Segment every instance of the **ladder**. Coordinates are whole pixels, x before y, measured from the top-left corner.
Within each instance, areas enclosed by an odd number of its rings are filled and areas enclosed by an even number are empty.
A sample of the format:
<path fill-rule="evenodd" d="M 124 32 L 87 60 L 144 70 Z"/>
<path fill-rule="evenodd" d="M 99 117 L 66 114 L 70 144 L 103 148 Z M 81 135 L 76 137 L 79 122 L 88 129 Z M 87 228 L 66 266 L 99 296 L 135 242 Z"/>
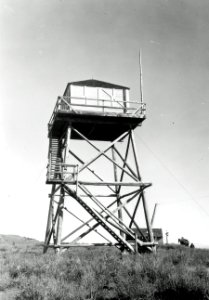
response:
<path fill-rule="evenodd" d="M 50 141 L 50 149 L 49 166 L 50 166 L 49 173 L 49 178 L 52 179 L 61 179 L 62 170 L 61 166 L 62 160 L 62 151 L 61 144 L 59 138 L 51 138 Z"/>
<path fill-rule="evenodd" d="M 77 201 L 102 227 L 116 240 L 120 243 L 119 244 L 123 246 L 125 250 L 126 250 L 129 252 L 134 252 L 134 249 L 130 243 L 128 242 L 121 236 L 114 231 L 112 230 L 107 221 L 103 218 L 101 214 L 100 214 L 93 208 L 92 208 L 85 203 L 82 199 L 82 198 L 78 196 L 76 192 L 70 189 L 68 186 L 64 185 L 64 187 L 67 193 Z"/>

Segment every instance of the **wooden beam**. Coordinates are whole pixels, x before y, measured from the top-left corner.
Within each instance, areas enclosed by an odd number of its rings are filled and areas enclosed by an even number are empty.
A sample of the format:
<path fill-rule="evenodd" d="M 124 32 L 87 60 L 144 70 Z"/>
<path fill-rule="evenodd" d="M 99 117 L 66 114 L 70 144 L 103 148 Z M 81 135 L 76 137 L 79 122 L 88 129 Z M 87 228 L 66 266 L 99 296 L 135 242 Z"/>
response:
<path fill-rule="evenodd" d="M 82 186 L 79 183 L 79 188 L 90 197 L 93 202 L 101 209 L 104 209 L 104 212 L 111 218 L 116 222 L 120 221 L 119 220 L 113 213 L 98 200 L 86 187 Z M 122 221 L 121 222 L 122 224 Z"/>
<path fill-rule="evenodd" d="M 75 233 L 79 230 L 83 228 L 83 227 L 95 219 L 93 218 L 91 218 L 88 220 L 80 226 L 78 227 L 70 233 L 63 238 L 62 241 L 62 242 L 64 241 Z M 110 204 L 107 206 L 109 208 L 116 203 L 117 200 L 114 201 Z M 98 213 L 102 214 L 104 211 L 105 210 L 102 210 Z M 93 228 L 92 226 L 91 231 L 94 230 L 94 226 Z M 95 229 L 97 227 L 96 225 Z"/>
<path fill-rule="evenodd" d="M 69 151 L 69 143 L 71 135 L 71 128 L 69 125 L 66 131 L 66 132 L 65 142 L 64 153 L 63 161 L 66 165 L 67 155 Z"/>
<path fill-rule="evenodd" d="M 123 234 L 123 237 L 125 233 L 126 235 L 127 233 L 127 235 L 131 233 L 127 230 L 128 228 L 129 227 L 125 228 L 119 225 L 119 223 L 114 223 L 109 220 L 109 218 L 106 218 L 106 221 L 112 226 L 117 229 L 121 232 L 122 230 Z"/>
<path fill-rule="evenodd" d="M 77 156 L 74 152 L 69 149 L 70 150 L 68 150 L 70 154 L 80 162 L 80 163 L 85 164 L 83 160 Z M 96 172 L 88 167 L 86 168 L 97 178 L 102 182 L 103 180 Z M 113 193 L 114 191 L 114 189 L 110 187 L 109 188 Z"/>
<path fill-rule="evenodd" d="M 125 170 L 124 167 L 122 167 L 117 163 L 111 159 L 107 154 L 106 156 L 106 152 L 115 144 L 118 139 L 116 139 L 112 144 L 111 142 L 111 146 L 110 146 L 106 149 L 102 151 L 93 144 L 92 142 L 76 129 L 74 128 L 72 128 L 73 130 L 74 131 L 88 143 L 96 150 L 99 152 L 99 156 L 98 157 L 96 156 L 94 160 L 94 161 L 100 157 L 102 155 L 104 156 L 119 168 L 122 170 L 133 179 L 136 181 L 137 181 L 137 178 L 130 173 Z M 124 135 L 128 134 L 129 133 L 125 132 Z M 81 171 L 80 169 L 79 173 Z"/>
<path fill-rule="evenodd" d="M 53 234 L 54 244 L 55 246 L 56 242 L 55 227 L 56 222 L 58 215 L 58 206 L 57 208 L 55 216 L 54 215 L 54 205 L 53 207 L 54 201 L 52 201 L 52 227 L 48 235 L 48 237 L 46 241 L 46 245 L 48 245 L 50 242 L 52 234 Z"/>
<path fill-rule="evenodd" d="M 148 215 L 148 210 L 144 193 L 144 190 L 142 193 L 142 199 L 144 210 L 145 218 L 147 226 L 148 232 L 149 237 L 151 242 L 154 242 L 154 240 L 152 228 L 150 222 L 149 213 Z M 139 179 L 140 181 L 141 179 L 141 177 L 139 169 L 138 158 L 136 150 L 136 146 L 134 138 L 134 134 L 132 130 L 131 132 L 131 136 L 132 146 L 134 154 L 136 166 L 137 168 L 137 172 Z"/>
<path fill-rule="evenodd" d="M 63 209 L 64 209 L 75 218 L 85 225 L 90 228 L 92 228 L 92 226 L 88 225 L 90 224 L 85 222 L 77 216 L 66 208 L 67 207 L 63 207 Z M 93 229 L 94 231 L 95 232 L 100 236 L 106 240 L 106 241 L 110 242 L 110 240 L 109 240 L 103 235 L 95 229 Z"/>
<path fill-rule="evenodd" d="M 56 183 L 63 184 L 65 183 L 69 185 L 76 185 L 77 183 L 77 182 L 82 185 L 99 186 L 119 186 L 140 187 L 146 188 L 151 186 L 152 184 L 152 183 L 134 182 L 98 182 L 83 181 L 79 181 L 73 180 L 72 182 L 69 178 L 67 179 L 57 179 L 48 181 L 48 183 Z"/>
<path fill-rule="evenodd" d="M 141 182 L 141 177 L 139 169 L 138 156 L 137 157 L 136 147 L 135 143 L 133 130 L 132 129 L 130 135 L 131 139 L 132 147 L 135 161 L 136 167 L 138 178 Z"/>
<path fill-rule="evenodd" d="M 116 183 L 118 180 L 118 176 L 117 167 L 114 163 L 113 165 L 114 179 Z M 115 186 L 115 189 L 117 201 L 117 205 L 118 207 L 121 203 L 119 197 L 120 195 L 118 191 L 117 186 Z M 119 209 L 118 212 L 118 217 L 120 221 L 121 219 L 123 222 L 123 216 L 122 209 Z M 114 153 L 115 149 L 115 145 L 113 145 L 112 150 L 112 155 L 113 161 L 116 161 L 115 152 Z M 123 231 L 120 231 L 121 236 L 124 236 Z M 120 225 L 121 223 L 119 220 Z"/>
<path fill-rule="evenodd" d="M 155 203 L 154 209 L 151 220 L 151 225 L 153 228 L 153 225 L 156 213 L 157 205 L 159 204 Z"/>
<path fill-rule="evenodd" d="M 137 190 L 138 191 L 134 191 L 134 193 L 132 192 L 127 194 L 126 196 L 133 195 L 132 197 L 125 201 L 126 202 L 122 204 L 122 202 L 114 211 L 113 209 L 112 213 L 116 213 L 118 210 L 119 209 L 123 207 L 129 203 L 131 201 L 138 195 L 139 191 Z M 81 235 L 76 239 L 75 238 L 74 242 L 80 241 L 79 240 L 84 237 L 92 231 L 90 228 L 89 230 L 88 230 Z M 99 223 L 97 223 L 92 227 L 95 228 L 99 226 Z M 117 200 L 117 199 L 108 207 L 108 208 L 114 204 Z M 121 199 L 124 197 L 122 196 L 119 198 Z M 105 217 L 108 218 L 108 217 L 109 216 Z"/>
<path fill-rule="evenodd" d="M 80 100 L 84 101 L 83 100 L 91 101 L 95 102 L 96 101 L 112 102 L 112 98 L 110 100 L 106 99 L 103 99 L 98 97 L 95 99 L 96 98 L 82 97 L 77 97 L 75 96 L 71 97 L 67 96 L 63 96 L 63 97 L 60 98 L 63 99 L 68 99 L 66 100 L 71 99 Z M 140 105 L 143 103 L 141 102 L 132 101 L 120 100 L 115 100 L 115 99 L 113 100 L 122 104 L 126 103 Z M 106 94 L 111 97 L 112 97 L 110 94 Z M 68 103 L 67 101 L 66 103 Z"/>
<path fill-rule="evenodd" d="M 121 208 L 125 208 L 121 202 L 118 203 L 117 208 L 117 209 L 112 212 L 103 205 L 89 190 L 86 189 L 88 188 L 82 189 L 82 188 L 80 185 L 79 188 L 83 190 L 83 191 L 87 193 L 94 203 L 100 207 L 101 208 L 106 210 L 103 211 L 107 214 L 108 218 L 112 219 L 116 224 L 118 229 L 121 228 L 121 231 L 124 232 L 124 230 L 123 226 L 125 227 L 127 231 L 129 231 L 129 227 L 127 227 L 123 220 L 118 217 L 115 216 L 114 213 L 121 210 Z M 128 211 L 126 209 L 126 211 L 130 218 L 131 217 Z M 106 219 L 108 222 L 110 221 L 106 218 Z M 135 223 L 137 227 L 138 229 L 138 225 Z"/>
<path fill-rule="evenodd" d="M 95 161 L 111 148 L 113 144 L 114 145 L 117 142 L 125 138 L 128 134 L 128 132 L 126 132 L 122 134 L 116 139 L 107 147 L 96 156 L 88 162 L 84 164 L 80 169 L 79 167 L 79 172 L 83 171 L 85 169 L 91 164 Z"/>
<path fill-rule="evenodd" d="M 124 158 L 122 156 L 118 150 L 117 151 L 116 146 L 114 149 L 123 162 L 124 164 L 124 168 L 126 166 L 132 174 L 134 176 L 137 178 L 137 176 L 133 170 L 132 169 L 127 162 L 128 161 Z"/>
<path fill-rule="evenodd" d="M 52 187 L 51 195 L 50 200 L 49 208 L 48 213 L 47 223 L 45 237 L 45 243 L 44 241 L 45 246 L 43 250 L 43 253 L 46 253 L 48 245 L 50 241 L 48 241 L 49 236 L 50 234 L 52 223 L 52 210 L 53 208 L 52 203 L 54 200 L 54 194 L 56 187 L 55 183 Z"/>
<path fill-rule="evenodd" d="M 117 111 L 118 110 L 122 111 L 121 110 L 123 111 L 124 106 L 123 108 L 121 107 L 117 107 L 106 105 L 99 106 L 97 105 L 90 105 L 75 103 L 77 104 L 72 103 L 74 104 L 70 104 L 70 107 L 74 107 L 76 106 L 88 108 L 94 108 L 101 109 L 101 110 L 105 108 L 111 109 L 115 110 L 114 109 Z M 137 109 L 135 108 L 130 107 L 126 110 L 129 111 L 134 111 Z M 66 109 L 61 109 L 63 108 L 59 109 L 59 111 L 64 111 L 62 110 L 66 111 Z"/>
<path fill-rule="evenodd" d="M 141 186 L 146 188 L 152 185 L 151 183 L 134 182 L 102 182 L 94 182 L 82 181 L 78 181 L 78 184 L 86 186 L 86 185 L 95 186 L 123 186 L 134 187 L 138 186 L 141 187 Z M 76 183 L 76 181 L 68 182 L 67 180 L 67 184 L 71 185 L 75 185 Z"/>
<path fill-rule="evenodd" d="M 130 131 L 129 129 L 129 134 L 128 136 L 126 149 L 125 154 L 123 166 L 124 169 L 125 167 L 125 163 L 127 160 L 129 150 L 130 142 Z M 124 175 L 124 171 L 122 171 L 121 174 L 120 178 L 120 182 L 124 181 L 123 180 Z M 119 186 L 118 188 L 118 192 L 119 194 L 121 190 L 121 186 Z"/>
<path fill-rule="evenodd" d="M 102 198 L 113 198 L 117 195 L 115 194 L 109 194 L 105 195 L 99 194 L 95 194 L 95 197 Z M 82 195 L 81 193 L 80 197 L 87 197 L 89 196 L 84 194 Z"/>
<path fill-rule="evenodd" d="M 125 206 L 124 209 L 130 219 L 131 219 L 135 226 L 138 231 L 139 233 L 140 231 L 140 233 L 143 237 L 144 239 L 145 237 L 143 233 L 134 219 L 134 217 L 133 219 L 127 208 Z M 129 228 L 131 229 L 130 225 Z"/>
<path fill-rule="evenodd" d="M 109 242 L 111 243 L 81 243 L 83 244 L 75 243 L 64 243 L 59 245 L 61 246 L 54 245 L 50 245 L 47 247 L 52 248 L 68 248 L 75 247 L 73 248 L 80 247 L 86 247 L 95 246 L 93 247 L 100 246 L 116 246 L 119 244 L 115 243 Z"/>
<path fill-rule="evenodd" d="M 92 217 L 94 217 L 95 220 L 100 223 L 101 226 L 115 239 L 122 244 L 127 251 L 132 252 L 133 252 L 133 247 L 122 237 L 116 232 L 114 232 L 112 228 L 108 225 L 108 223 L 102 215 L 92 207 L 91 207 L 78 196 L 75 191 L 69 188 L 68 186 L 64 185 L 64 187 L 67 193 L 71 195 Z M 106 213 L 108 214 L 107 210 Z M 80 186 L 79 187 L 80 189 Z"/>
<path fill-rule="evenodd" d="M 67 235 L 62 239 L 62 242 L 71 236 L 79 230 L 83 228 L 87 223 L 89 223 L 95 219 L 93 218 L 91 218 L 88 220 L 82 225 L 77 228 Z M 137 192 L 139 192 L 138 188 L 137 190 L 133 191 L 123 195 L 124 196 L 120 196 L 120 199 L 122 199 L 128 196 L 135 194 L 134 197 L 136 196 Z M 109 204 L 107 207 L 108 208 L 112 207 L 117 201 L 117 198 L 116 200 Z M 104 211 L 104 209 L 99 212 L 101 215 Z M 100 225 L 97 223 L 96 222 L 96 226 L 95 228 Z M 88 194 L 87 196 L 89 197 Z"/>
<path fill-rule="evenodd" d="M 141 194 L 140 194 L 135 207 L 134 210 L 131 220 L 129 226 L 131 228 L 135 218 L 136 214 L 136 212 L 137 212 L 141 197 Z"/>
<path fill-rule="evenodd" d="M 61 187 L 60 200 L 58 206 L 58 213 L 57 228 L 56 241 L 56 245 L 58 245 L 59 246 L 61 242 L 62 229 L 63 217 L 63 212 L 64 202 L 65 192 L 63 187 Z"/>

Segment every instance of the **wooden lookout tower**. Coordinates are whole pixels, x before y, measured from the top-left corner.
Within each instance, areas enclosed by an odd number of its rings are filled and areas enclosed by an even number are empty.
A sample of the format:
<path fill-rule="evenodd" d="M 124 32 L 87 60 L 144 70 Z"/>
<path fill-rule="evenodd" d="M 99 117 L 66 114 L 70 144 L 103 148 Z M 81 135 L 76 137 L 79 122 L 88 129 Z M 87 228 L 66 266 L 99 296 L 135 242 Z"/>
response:
<path fill-rule="evenodd" d="M 44 253 L 50 246 L 56 249 L 92 244 L 91 240 L 84 244 L 82 241 L 92 234 L 103 239 L 103 243 L 93 243 L 101 245 L 114 245 L 120 249 L 130 252 L 135 252 L 145 248 L 151 250 L 155 245 L 144 192 L 151 184 L 142 182 L 139 167 L 137 151 L 134 136 L 134 129 L 145 121 L 145 104 L 140 101 L 130 101 L 128 87 L 91 79 L 82 81 L 68 83 L 64 95 L 58 98 L 48 126 L 49 147 L 47 173 L 47 184 L 51 185 L 50 201 L 46 231 Z M 140 219 L 137 214 L 140 209 L 148 234 L 144 235 L 139 226 Z M 132 237 L 132 242 L 128 240 L 127 236 Z M 77 143 L 74 151 L 73 145 Z M 73 217 L 76 223 L 72 222 Z M 67 223 L 67 218 L 71 219 Z M 135 234 L 140 231 L 140 235 Z"/>

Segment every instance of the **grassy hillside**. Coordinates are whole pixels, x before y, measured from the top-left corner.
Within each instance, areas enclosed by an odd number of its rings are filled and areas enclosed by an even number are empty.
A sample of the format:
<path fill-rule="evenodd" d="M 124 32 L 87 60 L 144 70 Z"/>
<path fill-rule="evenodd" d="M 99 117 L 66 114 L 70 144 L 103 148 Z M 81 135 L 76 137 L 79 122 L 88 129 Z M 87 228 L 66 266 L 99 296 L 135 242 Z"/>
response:
<path fill-rule="evenodd" d="M 42 249 L 37 241 L 24 238 L 17 238 L 13 239 L 5 236 L 1 236 L 0 241 L 0 299 L 5 300 L 14 299 L 21 300 L 28 299 L 40 300 L 44 299 L 55 300 L 93 299 L 100 300 L 106 299 L 137 300 L 141 299 L 146 300 L 182 300 L 188 299 L 193 300 L 209 299 L 209 251 L 201 249 L 191 249 L 173 245 L 166 247 L 159 248 L 156 255 L 144 254 L 140 256 L 125 254 L 121 254 L 116 248 L 74 248 L 56 256 L 52 251 L 44 255 L 42 253 Z"/>
<path fill-rule="evenodd" d="M 16 235 L 1 235 L 0 233 L 0 247 L 1 251 L 5 251 L 3 250 L 4 248 L 7 252 L 9 249 L 12 250 L 16 249 L 26 250 L 27 247 L 31 248 L 32 247 L 37 245 L 41 243 L 37 241 L 37 240 L 25 237 L 23 237 Z"/>

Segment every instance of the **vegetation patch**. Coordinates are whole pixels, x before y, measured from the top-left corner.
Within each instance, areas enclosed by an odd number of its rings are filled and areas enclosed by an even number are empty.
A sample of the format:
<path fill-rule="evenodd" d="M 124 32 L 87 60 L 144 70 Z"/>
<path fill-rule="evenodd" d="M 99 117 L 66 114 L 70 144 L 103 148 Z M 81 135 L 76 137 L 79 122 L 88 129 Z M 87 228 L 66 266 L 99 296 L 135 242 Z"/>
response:
<path fill-rule="evenodd" d="M 9 247 L 0 252 L 0 289 L 1 295 L 11 290 L 16 291 L 10 299 L 23 300 L 29 299 L 40 300 L 77 300 L 91 299 L 100 300 L 134 300 L 138 299 L 147 300 L 179 300 L 187 299 L 194 300 L 209 299 L 209 251 L 202 249 L 191 249 L 180 246 L 164 247 L 159 248 L 156 254 L 146 254 L 139 255 L 123 254 L 115 248 L 74 248 L 57 255 L 51 251 L 43 256 L 41 246 L 33 243 L 29 246 L 24 245 L 14 245 L 14 247 Z"/>

